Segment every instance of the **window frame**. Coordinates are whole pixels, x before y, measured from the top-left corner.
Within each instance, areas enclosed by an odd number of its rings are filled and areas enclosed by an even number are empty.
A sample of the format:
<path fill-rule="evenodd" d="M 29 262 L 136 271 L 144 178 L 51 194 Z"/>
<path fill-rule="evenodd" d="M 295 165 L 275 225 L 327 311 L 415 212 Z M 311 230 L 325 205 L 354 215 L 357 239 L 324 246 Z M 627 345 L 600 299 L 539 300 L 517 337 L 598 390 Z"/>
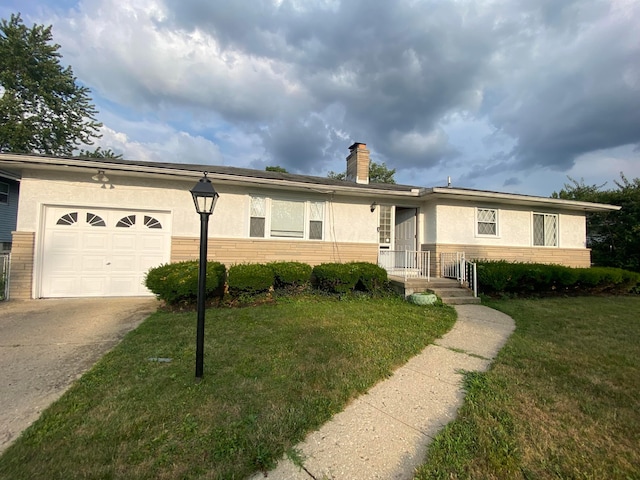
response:
<path fill-rule="evenodd" d="M 475 212 L 475 236 L 482 238 L 500 238 L 500 211 L 498 208 L 486 207 L 476 207 Z M 480 228 L 479 230 L 480 222 L 479 216 L 480 211 L 491 211 L 495 212 L 495 234 L 484 233 L 480 233 Z M 493 222 L 481 222 L 489 224 Z"/>
<path fill-rule="evenodd" d="M 263 239 L 283 241 L 325 241 L 326 235 L 326 221 L 327 213 L 325 200 L 316 200 L 302 199 L 284 196 L 270 196 L 262 194 L 250 194 L 249 197 L 247 236 L 250 239 Z M 298 236 L 274 235 L 272 230 L 273 206 L 286 202 L 292 202 L 302 204 L 303 223 L 302 228 L 302 236 Z M 257 216 L 253 215 L 253 198 L 263 198 L 264 216 Z M 253 235 L 251 226 L 253 219 L 263 219 L 263 236 Z M 311 222 L 322 222 L 319 230 L 321 238 L 311 238 L 313 233 L 318 234 L 318 229 L 317 225 L 312 229 Z M 320 205 L 314 212 L 312 210 L 312 205 Z M 321 219 L 317 219 L 317 215 L 312 214 L 320 212 Z"/>
<path fill-rule="evenodd" d="M 542 248 L 558 248 L 560 243 L 560 215 L 556 213 L 532 212 L 531 221 L 532 246 Z M 547 244 L 546 225 L 546 217 L 555 218 L 555 244 Z M 536 216 L 541 216 L 543 219 L 543 244 L 536 244 L 535 219 Z"/>
<path fill-rule="evenodd" d="M 11 192 L 11 187 L 8 183 L 0 181 L 0 187 L 6 187 L 6 192 L 2 191 L 2 189 L 0 189 L 0 204 L 5 205 L 9 205 L 10 194 Z"/>

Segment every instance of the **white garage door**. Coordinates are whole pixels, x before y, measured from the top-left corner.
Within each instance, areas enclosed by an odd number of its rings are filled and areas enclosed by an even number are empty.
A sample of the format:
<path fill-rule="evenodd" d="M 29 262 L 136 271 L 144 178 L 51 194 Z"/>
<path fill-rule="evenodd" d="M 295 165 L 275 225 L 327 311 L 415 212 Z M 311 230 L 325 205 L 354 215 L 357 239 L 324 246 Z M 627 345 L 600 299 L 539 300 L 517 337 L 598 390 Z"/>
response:
<path fill-rule="evenodd" d="M 144 276 L 148 269 L 169 261 L 170 251 L 170 213 L 88 208 L 47 207 L 45 211 L 45 227 L 42 246 L 42 260 L 40 297 L 130 296 L 152 295 L 143 284 Z"/>

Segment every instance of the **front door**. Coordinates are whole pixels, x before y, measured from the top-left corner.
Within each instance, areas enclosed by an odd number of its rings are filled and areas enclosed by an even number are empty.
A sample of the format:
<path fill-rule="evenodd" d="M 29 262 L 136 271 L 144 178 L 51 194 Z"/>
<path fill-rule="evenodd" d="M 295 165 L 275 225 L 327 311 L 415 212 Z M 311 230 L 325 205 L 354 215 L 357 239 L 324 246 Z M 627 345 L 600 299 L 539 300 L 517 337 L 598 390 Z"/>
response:
<path fill-rule="evenodd" d="M 410 208 L 396 207 L 395 224 L 395 250 L 402 251 L 410 250 L 415 252 L 416 248 L 416 222 L 417 208 Z"/>

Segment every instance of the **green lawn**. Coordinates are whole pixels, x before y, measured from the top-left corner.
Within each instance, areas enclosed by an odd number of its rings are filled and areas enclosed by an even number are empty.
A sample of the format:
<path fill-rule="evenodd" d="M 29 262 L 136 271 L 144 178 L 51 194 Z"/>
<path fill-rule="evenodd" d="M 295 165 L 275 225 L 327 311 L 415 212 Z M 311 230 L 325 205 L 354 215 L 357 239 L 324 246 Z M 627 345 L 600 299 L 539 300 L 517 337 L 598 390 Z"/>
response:
<path fill-rule="evenodd" d="M 273 466 L 274 461 L 350 402 L 453 326 L 456 311 L 446 306 L 417 307 L 397 298 L 339 300 L 318 296 L 310 296 L 249 308 L 207 310 L 204 380 L 195 384 L 195 313 L 155 313 L 85 375 L 0 457 L 0 479 L 174 479 L 178 478 L 243 479 L 253 472 Z M 148 358 L 172 358 L 170 363 L 150 362 Z"/>
<path fill-rule="evenodd" d="M 415 479 L 640 479 L 640 297 L 583 297 L 573 298 L 485 302 L 515 318 L 517 328 L 489 372 L 466 375 L 468 393 L 457 420 L 447 426 L 431 445 L 426 462 Z"/>

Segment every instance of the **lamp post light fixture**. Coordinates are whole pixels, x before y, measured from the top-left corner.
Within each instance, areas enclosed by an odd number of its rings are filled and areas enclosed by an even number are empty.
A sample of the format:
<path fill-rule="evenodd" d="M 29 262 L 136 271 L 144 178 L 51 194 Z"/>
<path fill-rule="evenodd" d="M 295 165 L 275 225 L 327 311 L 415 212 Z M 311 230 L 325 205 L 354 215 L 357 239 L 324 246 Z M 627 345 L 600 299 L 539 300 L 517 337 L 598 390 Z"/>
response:
<path fill-rule="evenodd" d="M 208 225 L 209 217 L 212 213 L 219 196 L 207 176 L 207 172 L 204 172 L 203 176 L 194 187 L 190 190 L 197 213 L 200 215 L 201 224 L 200 237 L 199 269 L 198 282 L 197 305 L 197 328 L 196 351 L 196 378 L 199 382 L 203 376 L 204 332 L 206 285 L 207 257 Z"/>

